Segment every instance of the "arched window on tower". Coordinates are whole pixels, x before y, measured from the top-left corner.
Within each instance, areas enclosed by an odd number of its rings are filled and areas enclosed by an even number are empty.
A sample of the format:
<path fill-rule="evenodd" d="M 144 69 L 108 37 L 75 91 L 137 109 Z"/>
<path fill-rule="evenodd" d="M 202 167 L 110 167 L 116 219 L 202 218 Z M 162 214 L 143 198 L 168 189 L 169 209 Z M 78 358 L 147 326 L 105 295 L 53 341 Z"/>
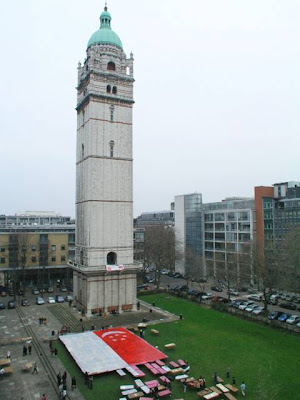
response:
<path fill-rule="evenodd" d="M 107 93 L 110 93 L 111 91 L 111 85 L 107 85 Z"/>
<path fill-rule="evenodd" d="M 111 252 L 107 254 L 107 265 L 115 265 L 117 262 L 117 256 L 115 252 Z"/>
<path fill-rule="evenodd" d="M 113 62 L 108 62 L 107 66 L 107 70 L 110 70 L 115 71 L 116 69 L 115 63 Z"/>
<path fill-rule="evenodd" d="M 82 144 L 81 149 L 81 157 L 83 160 L 84 156 L 84 144 Z"/>
<path fill-rule="evenodd" d="M 109 142 L 110 156 L 111 157 L 115 156 L 114 155 L 114 146 L 115 144 L 113 140 L 112 140 Z"/>
<path fill-rule="evenodd" d="M 112 104 L 110 107 L 110 122 L 113 122 L 114 120 L 114 107 Z"/>
<path fill-rule="evenodd" d="M 113 86 L 112 92 L 113 94 L 117 94 L 117 87 L 115 86 Z"/>

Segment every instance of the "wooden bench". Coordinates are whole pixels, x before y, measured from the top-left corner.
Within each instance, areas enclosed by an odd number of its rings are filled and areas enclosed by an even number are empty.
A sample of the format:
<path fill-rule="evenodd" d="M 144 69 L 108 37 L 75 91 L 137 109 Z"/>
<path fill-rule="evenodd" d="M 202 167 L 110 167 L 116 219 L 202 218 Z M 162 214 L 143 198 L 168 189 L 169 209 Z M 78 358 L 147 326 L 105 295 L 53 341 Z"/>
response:
<path fill-rule="evenodd" d="M 227 387 L 220 383 L 216 384 L 216 387 L 222 391 L 224 393 L 228 393 L 229 391 L 229 389 Z"/>
<path fill-rule="evenodd" d="M 155 329 L 151 329 L 151 333 L 154 335 L 158 336 L 159 335 L 159 331 Z"/>
<path fill-rule="evenodd" d="M 163 346 L 167 349 L 175 349 L 176 348 L 176 344 L 174 343 L 168 343 L 170 344 L 166 344 Z"/>
<path fill-rule="evenodd" d="M 119 376 L 124 377 L 122 376 L 126 376 L 126 374 L 122 369 L 119 369 L 115 371 L 117 372 Z"/>
<path fill-rule="evenodd" d="M 202 397 L 212 392 L 211 391 L 210 389 L 205 389 L 196 393 L 201 397 Z"/>
<path fill-rule="evenodd" d="M 230 400 L 237 400 L 232 394 L 228 393 L 224 393 L 224 396 Z"/>
<path fill-rule="evenodd" d="M 225 384 L 225 388 L 226 387 L 231 391 L 234 393 L 237 393 L 238 392 L 238 388 L 237 388 L 234 386 L 230 384 Z"/>
<path fill-rule="evenodd" d="M 181 367 L 185 367 L 187 365 L 185 361 L 180 359 L 179 358 L 178 362 Z"/>
<path fill-rule="evenodd" d="M 172 392 L 168 389 L 164 390 L 163 390 L 159 392 L 158 391 L 158 396 L 160 397 L 169 396 L 167 395 L 171 396 Z"/>
<path fill-rule="evenodd" d="M 175 368 L 179 368 L 180 366 L 180 365 L 173 361 L 172 360 L 169 364 L 173 367 Z"/>

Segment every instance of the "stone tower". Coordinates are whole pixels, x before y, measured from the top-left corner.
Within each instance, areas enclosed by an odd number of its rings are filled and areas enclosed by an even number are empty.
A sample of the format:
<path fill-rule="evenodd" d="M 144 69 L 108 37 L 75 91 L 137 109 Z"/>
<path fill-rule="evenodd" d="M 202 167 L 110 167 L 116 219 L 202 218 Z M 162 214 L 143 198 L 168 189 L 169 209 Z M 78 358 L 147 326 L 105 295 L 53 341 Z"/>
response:
<path fill-rule="evenodd" d="M 77 111 L 76 193 L 76 261 L 73 265 L 74 296 L 77 302 L 87 316 L 99 311 L 108 313 L 114 310 L 121 312 L 129 309 L 136 310 L 136 277 L 138 266 L 133 264 L 133 203 L 132 172 L 133 168 L 132 149 L 132 123 L 133 91 L 133 55 L 126 59 L 121 40 L 111 28 L 111 16 L 106 6 L 100 17 L 100 28 L 91 37 L 87 46 L 86 58 L 83 65 L 78 64 Z"/>

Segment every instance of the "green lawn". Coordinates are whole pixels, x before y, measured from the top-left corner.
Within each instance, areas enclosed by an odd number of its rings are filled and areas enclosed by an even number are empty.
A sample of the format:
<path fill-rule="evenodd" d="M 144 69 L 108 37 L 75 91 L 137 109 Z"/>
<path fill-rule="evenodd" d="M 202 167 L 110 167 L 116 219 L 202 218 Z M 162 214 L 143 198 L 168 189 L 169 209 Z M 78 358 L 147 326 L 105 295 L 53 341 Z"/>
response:
<path fill-rule="evenodd" d="M 233 316 L 221 313 L 178 298 L 162 294 L 143 296 L 142 299 L 150 303 L 155 302 L 157 306 L 177 314 L 183 314 L 184 319 L 170 323 L 163 323 L 154 327 L 159 330 L 160 335 L 155 337 L 150 334 L 150 328 L 147 329 L 145 339 L 169 355 L 169 360 L 186 359 L 191 366 L 190 376 L 198 377 L 202 374 L 206 379 L 208 387 L 213 384 L 212 376 L 215 371 L 224 379 L 228 365 L 231 370 L 231 376 L 235 376 L 238 387 L 243 379 L 247 386 L 247 398 L 255 400 L 272 400 L 285 398 L 294 399 L 299 398 L 300 389 L 299 368 L 300 343 L 299 337 L 258 324 L 241 320 Z M 62 345 L 59 345 L 59 355 L 67 370 L 72 375 L 76 375 L 79 389 L 86 399 L 96 399 L 115 400 L 120 397 L 119 384 L 133 384 L 133 377 L 128 375 L 121 379 L 115 372 L 94 378 L 94 387 L 93 391 L 85 389 L 83 376 Z M 173 382 L 172 386 L 173 398 L 195 399 L 199 398 L 196 391 L 189 389 L 184 396 L 180 382 Z M 176 350 L 164 351 L 163 345 L 170 342 L 176 343 Z M 151 375 L 147 374 L 144 380 L 154 379 Z M 242 398 L 241 394 L 237 394 L 237 398 Z"/>

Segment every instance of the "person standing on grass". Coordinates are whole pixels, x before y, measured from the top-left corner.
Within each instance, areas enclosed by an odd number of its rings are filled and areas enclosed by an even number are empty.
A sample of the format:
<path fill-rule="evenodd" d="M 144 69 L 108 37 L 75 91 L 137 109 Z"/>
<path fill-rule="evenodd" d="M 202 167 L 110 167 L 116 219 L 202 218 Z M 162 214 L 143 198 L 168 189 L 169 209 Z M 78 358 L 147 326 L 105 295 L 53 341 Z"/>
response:
<path fill-rule="evenodd" d="M 90 376 L 89 379 L 89 389 L 91 389 L 92 391 L 93 387 L 93 376 Z"/>
<path fill-rule="evenodd" d="M 54 352 L 55 357 L 57 357 L 58 353 L 57 347 L 56 349 L 55 347 Z"/>
<path fill-rule="evenodd" d="M 89 379 L 88 372 L 85 372 L 85 385 L 88 385 Z"/>
<path fill-rule="evenodd" d="M 183 386 L 183 392 L 186 393 L 187 387 L 187 382 L 185 378 L 182 382 Z"/>
<path fill-rule="evenodd" d="M 232 377 L 232 384 L 235 385 L 236 383 L 235 377 Z"/>
<path fill-rule="evenodd" d="M 214 374 L 214 383 L 217 384 L 218 382 L 218 375 L 216 371 Z"/>
<path fill-rule="evenodd" d="M 226 378 L 229 379 L 230 377 L 230 367 L 229 366 L 227 367 Z"/>
<path fill-rule="evenodd" d="M 246 395 L 245 390 L 246 392 L 246 386 L 244 382 L 242 380 L 242 384 L 240 386 L 242 394 L 244 397 Z"/>

